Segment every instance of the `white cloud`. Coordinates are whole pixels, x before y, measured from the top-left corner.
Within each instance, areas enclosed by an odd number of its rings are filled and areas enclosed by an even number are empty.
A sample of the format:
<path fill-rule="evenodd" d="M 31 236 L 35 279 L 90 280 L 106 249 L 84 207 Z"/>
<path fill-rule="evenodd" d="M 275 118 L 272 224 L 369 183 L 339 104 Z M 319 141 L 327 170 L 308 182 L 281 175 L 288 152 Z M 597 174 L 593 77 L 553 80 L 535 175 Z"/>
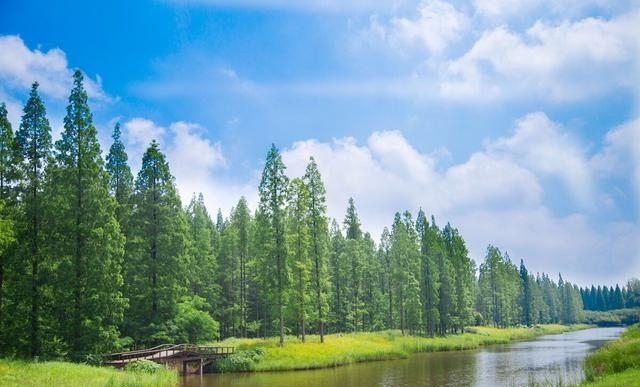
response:
<path fill-rule="evenodd" d="M 418 12 L 419 14 L 417 18 L 395 18 L 391 20 L 392 29 L 390 33 L 394 38 L 400 41 L 418 41 L 432 53 L 439 53 L 446 49 L 450 42 L 458 40 L 463 32 L 468 29 L 469 19 L 465 14 L 457 10 L 452 4 L 442 1 L 423 1 L 420 6 Z M 380 24 L 371 26 L 380 29 Z"/>
<path fill-rule="evenodd" d="M 464 235 L 473 258 L 480 262 L 484 257 L 486 245 L 492 243 L 511 253 L 513 259 L 524 259 L 530 269 L 556 275 L 558 271 L 572 275 L 569 280 L 587 282 L 594 270 L 601 270 L 603 281 L 625 281 L 630 258 L 640 263 L 640 246 L 637 241 L 639 225 L 628 222 L 593 223 L 589 215 L 567 209 L 570 215 L 555 215 L 548 207 L 543 192 L 564 181 L 578 197 L 589 197 L 593 173 L 582 149 L 559 125 L 552 122 L 543 113 L 533 113 L 516 121 L 513 135 L 487 142 L 484 149 L 475 153 L 466 161 L 441 171 L 437 170 L 437 159 L 416 149 L 397 131 L 373 133 L 365 144 L 358 144 L 355 139 L 348 137 L 325 142 L 310 140 L 294 143 L 292 147 L 282 152 L 289 176 L 301 176 L 310 156 L 316 159 L 326 186 L 329 216 L 342 221 L 349 196 L 354 197 L 364 228 L 377 238 L 385 226 L 389 226 L 396 211 L 410 210 L 415 214 L 419 207 L 434 215 L 441 224 L 449 220 Z M 552 175 L 559 179 L 544 179 Z"/>
<path fill-rule="evenodd" d="M 553 122 L 543 113 L 538 112 L 527 115 L 517 121 L 514 134 L 509 137 L 504 137 L 488 144 L 489 151 L 509 158 L 514 162 L 542 176 L 546 175 L 560 178 L 582 206 L 588 207 L 592 204 L 593 196 L 593 183 L 588 161 L 584 151 L 576 140 L 572 138 L 557 124 Z"/>
<path fill-rule="evenodd" d="M 139 117 L 136 117 L 131 119 L 123 124 L 123 136 L 126 142 L 129 158 L 133 170 L 136 171 L 140 168 L 142 156 L 152 141 L 155 140 L 162 144 L 164 136 L 167 131 L 165 128 L 157 125 L 151 120 Z"/>
<path fill-rule="evenodd" d="M 1 82 L 0 89 L 20 90 L 24 92 L 29 90 L 34 81 L 39 81 L 39 90 L 43 95 L 62 100 L 68 96 L 72 87 L 72 71 L 69 67 L 65 52 L 58 48 L 54 48 L 44 52 L 38 49 L 31 50 L 19 36 L 13 35 L 0 36 L 0 77 Z M 98 75 L 95 80 L 85 75 L 84 85 L 89 97 L 98 101 L 105 102 L 113 101 L 113 98 L 107 95 L 102 88 L 101 80 Z"/>
<path fill-rule="evenodd" d="M 545 208 L 541 206 L 536 208 L 524 208 L 505 210 L 486 210 L 481 207 L 450 217 L 454 226 L 458 227 L 466 242 L 474 259 L 479 263 L 484 259 L 486 246 L 490 243 L 509 253 L 512 259 L 518 263 L 521 258 L 532 272 L 545 272 L 555 278 L 561 272 L 565 279 L 583 286 L 590 285 L 596 272 L 599 281 L 606 283 L 622 283 L 640 270 L 640 247 L 636 239 L 640 232 L 638 225 L 627 222 L 617 223 L 607 223 L 603 229 L 596 229 L 584 215 L 576 214 L 558 217 Z"/>
<path fill-rule="evenodd" d="M 257 203 L 257 193 L 255 189 L 258 183 L 252 181 L 240 183 L 233 181 L 227 181 L 216 176 L 214 172 L 228 167 L 228 163 L 220 143 L 213 143 L 204 136 L 206 129 L 199 124 L 180 121 L 171 123 L 167 129 L 146 118 L 137 117 L 123 123 L 123 136 L 126 141 L 129 160 L 134 176 L 140 170 L 142 156 L 153 139 L 159 143 L 161 152 L 165 154 L 172 174 L 175 178 L 178 191 L 185 206 L 194 194 L 203 193 L 207 207 L 212 212 L 220 208 L 225 214 L 229 214 L 230 210 L 237 202 L 241 196 L 245 196 L 251 205 Z"/>
<path fill-rule="evenodd" d="M 591 166 L 596 173 L 603 177 L 608 177 L 612 176 L 617 177 L 627 178 L 635 194 L 635 203 L 637 211 L 636 218 L 640 220 L 640 118 L 636 118 L 617 127 L 609 131 L 605 137 L 602 150 L 591 158 L 590 162 Z M 640 245 L 640 237 L 638 243 Z"/>
<path fill-rule="evenodd" d="M 176 179 L 181 195 L 185 200 L 192 195 L 200 192 L 204 189 L 203 184 L 213 177 L 212 172 L 216 169 L 226 167 L 227 163 L 219 143 L 213 144 L 201 135 L 204 129 L 200 125 L 183 122 L 176 122 L 169 125 L 173 137 L 166 151 L 172 172 Z"/>
<path fill-rule="evenodd" d="M 517 95 L 530 95 L 534 93 L 557 100 L 579 100 L 620 87 L 631 88 L 635 86 L 633 79 L 638 78 L 636 36 L 636 28 L 639 18 L 637 13 L 608 20 L 588 18 L 573 22 L 566 21 L 560 24 L 549 24 L 538 20 L 523 36 L 502 26 L 484 32 L 467 53 L 455 60 L 449 62 L 446 68 L 447 76 L 440 86 L 444 96 L 457 98 Z"/>
<path fill-rule="evenodd" d="M 498 19 L 502 19 L 510 17 L 525 15 L 537 10 L 541 10 L 555 15 L 566 16 L 580 15 L 584 10 L 596 8 L 606 10 L 625 5 L 626 1 L 618 2 L 622 4 L 612 4 L 612 2 L 607 0 L 567 0 L 563 1 L 545 0 L 472 0 L 472 3 L 477 13 L 486 17 Z"/>

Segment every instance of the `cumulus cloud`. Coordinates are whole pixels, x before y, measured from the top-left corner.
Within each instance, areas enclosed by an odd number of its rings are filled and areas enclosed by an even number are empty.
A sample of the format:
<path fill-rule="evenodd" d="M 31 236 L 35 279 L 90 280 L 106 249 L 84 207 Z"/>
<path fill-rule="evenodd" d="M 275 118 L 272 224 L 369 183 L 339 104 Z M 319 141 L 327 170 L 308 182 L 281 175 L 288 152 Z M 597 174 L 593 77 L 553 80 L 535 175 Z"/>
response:
<path fill-rule="evenodd" d="M 58 48 L 53 48 L 45 52 L 38 49 L 30 49 L 19 36 L 13 35 L 0 36 L 0 77 L 1 82 L 0 89 L 8 88 L 12 90 L 18 89 L 28 91 L 34 81 L 39 81 L 39 91 L 44 95 L 58 99 L 63 99 L 67 97 L 72 87 L 72 75 L 73 71 L 69 66 L 65 52 Z M 102 88 L 101 79 L 98 75 L 95 80 L 85 75 L 85 88 L 89 97 L 98 101 L 105 102 L 113 101 L 113 97 L 106 94 Z"/>
<path fill-rule="evenodd" d="M 589 206 L 593 199 L 593 183 L 588 161 L 583 148 L 579 145 L 578 141 L 562 130 L 560 126 L 549 119 L 543 112 L 529 114 L 517 121 L 515 131 L 512 136 L 500 138 L 488 144 L 488 150 L 495 154 L 504 156 L 538 174 L 556 177 L 562 180 L 578 202 L 583 206 Z"/>
<path fill-rule="evenodd" d="M 601 151 L 593 156 L 589 161 L 595 173 L 602 177 L 611 177 L 626 178 L 635 193 L 636 219 L 640 219 L 640 118 L 636 118 L 617 127 L 608 132 L 604 140 L 603 147 Z M 640 238 L 638 243 L 640 246 Z"/>
<path fill-rule="evenodd" d="M 571 273 L 573 281 L 586 281 L 595 268 L 607 274 L 611 282 L 624 280 L 630 256 L 639 259 L 640 247 L 636 240 L 640 229 L 638 224 L 623 221 L 594 225 L 584 212 L 568 209 L 568 215 L 555 215 L 546 203 L 544 193 L 558 184 L 563 184 L 579 198 L 586 200 L 591 196 L 590 187 L 595 174 L 581 147 L 565 130 L 542 113 L 532 113 L 516 121 L 511 135 L 487 142 L 482 150 L 473 154 L 465 161 L 442 170 L 437 169 L 437 158 L 419 151 L 398 131 L 374 132 L 363 145 L 349 137 L 334 139 L 328 143 L 311 140 L 297 142 L 282 152 L 289 176 L 301 176 L 310 156 L 316 159 L 326 185 L 329 215 L 341 222 L 349 196 L 354 198 L 365 229 L 373 233 L 375 239 L 390 224 L 396 211 L 411 210 L 414 214 L 421 207 L 441 222 L 451 221 L 464 235 L 473 258 L 482 261 L 487 244 L 492 243 L 511 253 L 514 259 L 524 258 L 530 268 L 556 275 L 558 271 Z M 626 127 L 613 130 L 607 137 L 607 143 L 617 143 L 618 131 L 630 129 Z M 605 162 L 614 165 L 621 160 Z M 614 151 L 604 149 L 602 159 L 604 154 Z M 549 175 L 558 179 L 545 179 Z"/>
<path fill-rule="evenodd" d="M 418 41 L 432 53 L 440 53 L 447 47 L 449 43 L 459 39 L 462 33 L 468 28 L 469 20 L 465 14 L 459 11 L 450 3 L 442 1 L 423 1 L 419 8 L 417 18 L 393 18 L 391 21 L 391 30 L 390 34 L 396 39 L 400 41 Z"/>
<path fill-rule="evenodd" d="M 245 196 L 251 204 L 257 203 L 255 188 L 257 183 L 251 181 L 239 183 L 234 181 L 227 181 L 217 176 L 214 172 L 228 168 L 228 161 L 224 154 L 221 144 L 213 142 L 205 137 L 206 129 L 199 124 L 180 121 L 171 123 L 168 128 L 157 124 L 153 121 L 145 118 L 137 117 L 129 120 L 123 124 L 123 136 L 126 142 L 131 167 L 135 174 L 140 169 L 142 157 L 152 140 L 156 140 L 160 145 L 160 149 L 166 156 L 172 174 L 175 178 L 178 191 L 184 204 L 188 203 L 194 194 L 203 193 L 206 204 L 210 211 L 220 208 L 227 214 L 241 196 Z"/>
<path fill-rule="evenodd" d="M 541 95 L 547 95 L 556 100 L 579 100 L 595 94 L 606 92 L 618 87 L 629 88 L 634 87 L 632 74 L 638 75 L 637 63 L 636 28 L 639 14 L 631 14 L 608 20 L 588 18 L 573 22 L 566 21 L 556 25 L 539 20 L 523 34 L 511 30 L 505 26 L 500 26 L 485 32 L 462 57 L 450 61 L 446 66 L 445 79 L 441 84 L 441 91 L 444 96 L 458 98 L 515 95 L 522 95 L 534 92 Z M 601 78 L 593 74 L 607 74 Z"/>

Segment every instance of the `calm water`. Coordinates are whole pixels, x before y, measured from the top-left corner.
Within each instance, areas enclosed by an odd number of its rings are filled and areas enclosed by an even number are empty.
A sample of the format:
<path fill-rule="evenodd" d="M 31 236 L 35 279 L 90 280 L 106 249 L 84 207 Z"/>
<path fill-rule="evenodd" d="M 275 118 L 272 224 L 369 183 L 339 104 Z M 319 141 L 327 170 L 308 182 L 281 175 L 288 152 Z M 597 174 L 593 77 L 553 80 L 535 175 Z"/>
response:
<path fill-rule="evenodd" d="M 583 379 L 582 362 L 585 356 L 605 343 L 618 337 L 622 328 L 597 328 L 565 334 L 545 336 L 533 341 L 488 347 L 480 350 L 469 351 L 415 354 L 408 359 L 365 363 L 323 370 L 289 372 L 232 374 L 212 374 L 201 376 L 189 376 L 183 379 L 181 386 L 186 387 L 354 387 L 466 387 L 527 386 L 530 381 L 555 383 L 559 381 L 576 383 Z"/>

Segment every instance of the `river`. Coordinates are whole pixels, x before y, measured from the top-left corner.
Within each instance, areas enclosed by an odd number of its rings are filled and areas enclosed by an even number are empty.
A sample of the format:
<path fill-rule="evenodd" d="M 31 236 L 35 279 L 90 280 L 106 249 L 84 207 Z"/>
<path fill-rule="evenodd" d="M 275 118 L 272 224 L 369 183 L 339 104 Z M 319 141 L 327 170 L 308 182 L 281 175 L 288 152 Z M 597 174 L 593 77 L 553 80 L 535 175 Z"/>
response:
<path fill-rule="evenodd" d="M 623 328 L 594 328 L 565 334 L 545 336 L 529 341 L 487 347 L 477 350 L 415 354 L 407 359 L 364 363 L 328 369 L 304 371 L 253 373 L 207 374 L 203 376 L 194 375 L 183 378 L 179 386 L 186 387 L 371 387 L 467 387 L 528 386 L 534 382 L 554 386 L 560 383 L 579 383 L 583 378 L 582 362 L 585 356 L 606 342 L 618 338 Z"/>

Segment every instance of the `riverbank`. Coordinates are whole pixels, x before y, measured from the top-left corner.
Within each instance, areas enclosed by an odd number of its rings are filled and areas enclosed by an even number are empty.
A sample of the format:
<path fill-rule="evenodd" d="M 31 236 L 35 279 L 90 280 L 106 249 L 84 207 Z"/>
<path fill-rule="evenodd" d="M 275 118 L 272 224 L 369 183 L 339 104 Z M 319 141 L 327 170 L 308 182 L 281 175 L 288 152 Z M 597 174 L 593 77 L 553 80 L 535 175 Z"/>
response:
<path fill-rule="evenodd" d="M 162 368 L 153 373 L 133 371 L 122 371 L 111 368 L 99 367 L 63 362 L 42 362 L 38 363 L 22 361 L 0 359 L 0 386 L 7 387 L 39 387 L 43 386 L 62 387 L 173 387 L 178 383 L 178 377 L 176 372 Z"/>
<path fill-rule="evenodd" d="M 636 324 L 625 331 L 618 340 L 607 344 L 595 353 L 589 355 L 585 361 L 585 371 L 586 381 L 579 387 L 611 387 L 634 386 L 638 385 L 640 378 L 640 324 Z"/>
<path fill-rule="evenodd" d="M 508 328 L 502 329 L 486 327 L 470 327 L 464 334 L 430 338 L 414 336 L 404 336 L 398 331 L 391 331 L 325 335 L 325 344 L 320 344 L 318 336 L 307 336 L 305 344 L 295 337 L 287 337 L 284 347 L 279 347 L 277 338 L 267 339 L 227 339 L 218 345 L 236 346 L 236 354 L 219 362 L 216 370 L 222 372 L 251 371 L 277 371 L 325 368 L 367 361 L 386 360 L 406 358 L 413 353 L 475 349 L 485 345 L 502 344 L 518 340 L 526 340 L 549 334 L 556 334 L 588 328 L 588 325 L 552 325 L 541 325 L 531 328 Z"/>

